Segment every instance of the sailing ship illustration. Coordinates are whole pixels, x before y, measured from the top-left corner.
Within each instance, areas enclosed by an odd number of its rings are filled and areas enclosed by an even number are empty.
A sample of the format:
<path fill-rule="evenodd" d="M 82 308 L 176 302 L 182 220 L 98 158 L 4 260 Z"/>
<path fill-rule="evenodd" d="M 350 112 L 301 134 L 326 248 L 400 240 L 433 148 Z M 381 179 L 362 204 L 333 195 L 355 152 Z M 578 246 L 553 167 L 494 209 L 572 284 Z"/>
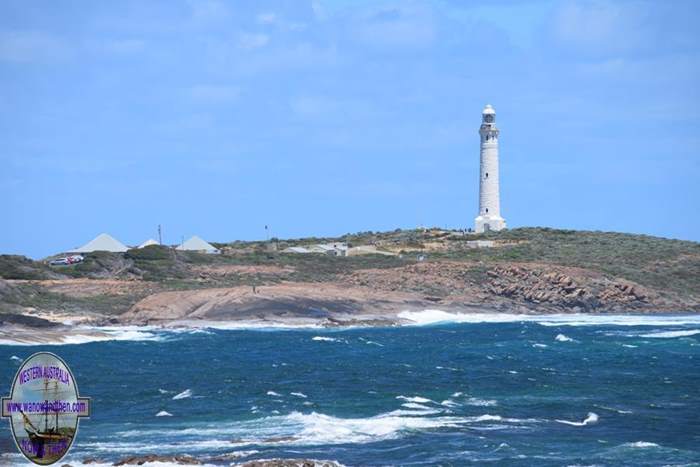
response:
<path fill-rule="evenodd" d="M 51 463 L 53 459 L 61 457 L 71 444 L 74 433 L 74 428 L 67 426 L 60 427 L 59 422 L 59 411 L 57 406 L 52 411 L 50 402 L 60 400 L 59 395 L 58 382 L 54 381 L 53 388 L 49 391 L 49 381 L 45 379 L 42 391 L 45 403 L 43 413 L 31 414 L 36 418 L 34 423 L 29 416 L 20 410 L 30 446 L 23 450 L 41 463 Z M 43 430 L 41 426 L 43 421 Z"/>

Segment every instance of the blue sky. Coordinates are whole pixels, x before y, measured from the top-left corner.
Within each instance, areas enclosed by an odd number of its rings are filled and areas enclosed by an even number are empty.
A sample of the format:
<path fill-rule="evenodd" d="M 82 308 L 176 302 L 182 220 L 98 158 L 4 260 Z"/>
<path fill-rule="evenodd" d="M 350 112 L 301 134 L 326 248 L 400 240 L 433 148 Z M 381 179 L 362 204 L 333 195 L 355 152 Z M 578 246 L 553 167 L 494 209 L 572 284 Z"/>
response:
<path fill-rule="evenodd" d="M 104 231 L 131 245 L 155 236 L 159 223 L 169 244 L 195 233 L 211 241 L 264 238 L 266 223 L 275 236 L 292 237 L 424 226 L 470 227 L 477 212 L 480 111 L 487 102 L 495 107 L 500 130 L 502 213 L 511 226 L 542 226 L 642 233 L 700 241 L 700 27 L 700 3 L 693 1 L 320 1 L 152 1 L 96 2 L 4 0 L 0 5 L 0 190 L 3 208 L 0 251 L 40 257 L 85 243 Z"/>

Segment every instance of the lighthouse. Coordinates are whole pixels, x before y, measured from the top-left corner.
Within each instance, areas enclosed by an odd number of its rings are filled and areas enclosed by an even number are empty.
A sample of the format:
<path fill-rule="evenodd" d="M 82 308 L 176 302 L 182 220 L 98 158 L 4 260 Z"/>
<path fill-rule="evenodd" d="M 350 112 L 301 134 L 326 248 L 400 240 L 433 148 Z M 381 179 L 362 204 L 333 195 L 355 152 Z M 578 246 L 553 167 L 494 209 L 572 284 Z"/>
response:
<path fill-rule="evenodd" d="M 482 112 L 482 121 L 479 132 L 480 136 L 480 172 L 479 195 L 479 211 L 475 221 L 475 231 L 479 233 L 490 231 L 498 231 L 506 228 L 506 223 L 500 214 L 499 174 L 498 145 L 499 131 L 495 123 L 496 112 L 491 105 L 486 105 Z"/>

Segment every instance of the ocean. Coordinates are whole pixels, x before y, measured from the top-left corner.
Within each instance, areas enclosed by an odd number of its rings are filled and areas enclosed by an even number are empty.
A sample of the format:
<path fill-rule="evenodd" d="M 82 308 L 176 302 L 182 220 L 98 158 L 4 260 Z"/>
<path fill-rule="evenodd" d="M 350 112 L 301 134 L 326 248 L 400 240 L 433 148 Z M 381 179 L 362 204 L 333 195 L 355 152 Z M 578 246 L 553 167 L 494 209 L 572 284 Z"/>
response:
<path fill-rule="evenodd" d="M 266 458 L 305 458 L 336 461 L 347 466 L 394 465 L 614 465 L 700 465 L 700 315 L 584 316 L 451 315 L 435 311 L 404 314 L 416 324 L 396 328 L 312 329 L 221 329 L 165 330 L 153 328 L 111 328 L 114 340 L 97 341 L 73 339 L 62 345 L 0 345 L 0 389 L 6 396 L 21 360 L 42 349 L 61 355 L 73 371 L 82 395 L 92 397 L 92 417 L 82 420 L 71 452 L 60 464 L 81 465 L 86 458 L 97 458 L 106 464 L 137 454 L 188 454 L 215 466 Z M 0 433 L 0 463 L 26 465 L 14 446 L 7 420 Z"/>

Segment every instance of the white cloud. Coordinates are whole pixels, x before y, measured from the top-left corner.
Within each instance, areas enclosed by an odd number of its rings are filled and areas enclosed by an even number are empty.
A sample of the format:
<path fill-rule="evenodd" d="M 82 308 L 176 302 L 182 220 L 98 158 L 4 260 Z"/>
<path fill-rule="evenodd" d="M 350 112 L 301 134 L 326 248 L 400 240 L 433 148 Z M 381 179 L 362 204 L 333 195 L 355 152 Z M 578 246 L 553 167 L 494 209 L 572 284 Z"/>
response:
<path fill-rule="evenodd" d="M 239 38 L 238 44 L 240 48 L 249 50 L 263 47 L 268 44 L 269 40 L 269 36 L 265 34 L 259 33 L 242 33 Z"/>

